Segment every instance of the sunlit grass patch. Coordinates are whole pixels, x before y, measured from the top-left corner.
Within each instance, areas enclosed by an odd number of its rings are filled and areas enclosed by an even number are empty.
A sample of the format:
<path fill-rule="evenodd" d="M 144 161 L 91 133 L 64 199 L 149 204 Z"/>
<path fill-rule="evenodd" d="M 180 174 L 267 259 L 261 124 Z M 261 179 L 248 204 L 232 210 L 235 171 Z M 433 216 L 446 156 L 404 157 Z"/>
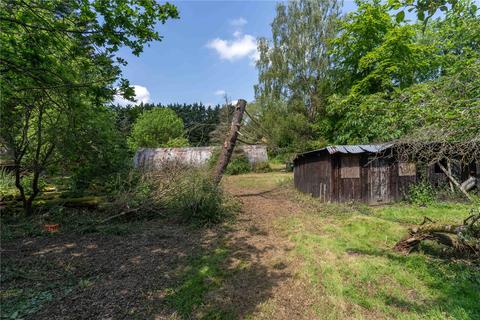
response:
<path fill-rule="evenodd" d="M 417 224 L 422 222 L 424 217 L 426 217 L 439 222 L 459 222 L 468 216 L 469 210 L 471 209 L 471 205 L 465 204 L 441 202 L 434 205 L 424 207 L 412 205 L 400 204 L 395 204 L 387 206 L 372 208 L 374 212 L 375 216 L 395 222 L 411 224 Z"/>
<path fill-rule="evenodd" d="M 275 172 L 273 173 L 264 174 L 260 173 L 253 173 L 234 176 L 225 176 L 223 183 L 228 186 L 236 188 L 240 188 L 244 190 L 252 189 L 259 190 L 266 190 L 275 188 L 284 183 L 292 181 L 292 173 L 287 173 Z"/>
<path fill-rule="evenodd" d="M 216 319 L 227 317 L 223 311 L 214 309 L 204 304 L 204 297 L 210 291 L 221 286 L 226 275 L 221 266 L 228 255 L 228 249 L 224 246 L 220 246 L 198 257 L 192 258 L 187 267 L 181 271 L 181 282 L 178 287 L 166 289 L 166 301 L 184 318 L 188 318 L 195 316 L 196 318 L 201 317 Z"/>
<path fill-rule="evenodd" d="M 343 205 L 326 205 L 327 210 L 320 211 L 310 210 L 303 214 L 279 219 L 276 224 L 286 232 L 295 245 L 292 254 L 302 261 L 300 276 L 314 288 L 322 293 L 328 302 L 327 306 L 335 316 L 332 318 L 386 318 L 409 319 L 480 319 L 480 269 L 464 261 L 448 261 L 432 256 L 416 253 L 406 256 L 402 256 L 393 252 L 392 247 L 406 232 L 406 223 L 418 223 L 427 215 L 440 221 L 457 221 L 468 214 L 468 207 L 464 205 L 443 204 L 426 209 L 400 205 L 373 208 L 371 215 L 346 210 Z M 340 213 L 336 216 L 331 212 L 336 206 Z"/>

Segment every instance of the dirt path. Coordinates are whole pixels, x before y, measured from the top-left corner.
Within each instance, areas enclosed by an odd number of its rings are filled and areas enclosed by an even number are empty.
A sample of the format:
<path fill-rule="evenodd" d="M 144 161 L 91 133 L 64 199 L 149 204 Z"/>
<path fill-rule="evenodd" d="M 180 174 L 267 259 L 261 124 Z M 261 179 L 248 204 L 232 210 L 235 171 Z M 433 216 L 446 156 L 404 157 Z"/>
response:
<path fill-rule="evenodd" d="M 276 225 L 278 218 L 298 214 L 302 208 L 297 204 L 291 201 L 287 190 L 277 185 L 257 186 L 246 188 L 238 187 L 233 177 L 233 183 L 226 183 L 226 189 L 242 201 L 242 212 L 230 235 L 230 246 L 234 249 L 233 259 L 237 258 L 257 266 L 253 269 L 264 270 L 260 272 L 253 271 L 240 273 L 226 283 L 230 290 L 224 290 L 223 294 L 229 297 L 228 301 L 236 306 L 236 313 L 241 318 L 246 315 L 250 315 L 254 318 L 263 319 L 311 319 L 315 316 L 309 312 L 307 307 L 313 303 L 313 299 L 304 293 L 309 291 L 298 278 L 296 272 L 297 261 L 288 253 L 293 249 L 293 244 L 288 238 Z"/>

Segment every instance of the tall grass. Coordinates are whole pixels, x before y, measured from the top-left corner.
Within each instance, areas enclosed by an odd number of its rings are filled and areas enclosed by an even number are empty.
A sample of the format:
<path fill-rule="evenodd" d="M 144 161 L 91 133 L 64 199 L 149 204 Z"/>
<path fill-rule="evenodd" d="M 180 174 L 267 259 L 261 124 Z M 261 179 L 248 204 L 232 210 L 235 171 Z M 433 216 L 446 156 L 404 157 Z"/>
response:
<path fill-rule="evenodd" d="M 147 214 L 147 215 L 176 216 L 183 222 L 201 225 L 219 223 L 238 209 L 236 203 L 224 193 L 220 186 L 217 186 L 205 168 L 193 168 L 177 162 L 170 161 L 161 164 L 160 168 L 149 171 L 133 171 L 122 181 L 116 187 L 118 191 L 115 196 L 113 210 L 121 212 L 134 212 L 137 217 Z"/>

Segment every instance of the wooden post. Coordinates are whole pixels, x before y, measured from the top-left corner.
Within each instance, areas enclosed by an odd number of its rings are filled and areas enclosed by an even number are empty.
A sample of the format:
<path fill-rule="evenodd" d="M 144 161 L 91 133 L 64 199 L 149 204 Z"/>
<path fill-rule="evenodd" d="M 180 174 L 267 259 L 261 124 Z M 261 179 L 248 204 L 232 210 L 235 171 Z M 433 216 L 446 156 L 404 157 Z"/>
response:
<path fill-rule="evenodd" d="M 235 107 L 229 134 L 226 138 L 221 150 L 219 158 L 213 173 L 213 179 L 216 184 L 219 184 L 222 178 L 224 171 L 227 166 L 229 162 L 236 144 L 238 133 L 246 106 L 247 102 L 243 99 L 239 99 Z"/>

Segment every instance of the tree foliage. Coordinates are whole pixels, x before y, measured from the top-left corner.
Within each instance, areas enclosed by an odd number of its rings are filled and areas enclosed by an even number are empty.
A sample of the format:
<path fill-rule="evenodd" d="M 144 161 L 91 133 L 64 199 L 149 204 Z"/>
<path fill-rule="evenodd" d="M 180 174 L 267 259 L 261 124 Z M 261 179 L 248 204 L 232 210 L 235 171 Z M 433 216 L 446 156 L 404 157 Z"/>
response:
<path fill-rule="evenodd" d="M 213 107 L 207 107 L 201 103 L 185 104 L 156 104 L 143 103 L 136 105 L 129 105 L 125 107 L 119 106 L 115 106 L 116 122 L 119 129 L 125 136 L 129 136 L 134 123 L 140 115 L 149 110 L 156 108 L 165 108 L 172 109 L 182 120 L 184 124 L 187 137 L 190 145 L 195 146 L 205 146 L 211 144 L 210 137 L 211 133 L 219 123 L 220 109 L 220 104 Z"/>
<path fill-rule="evenodd" d="M 340 92 L 331 96 L 328 111 L 333 129 L 328 133 L 333 143 L 364 143 L 397 139 L 406 135 L 419 136 L 421 129 L 425 133 L 423 139 L 437 140 L 441 137 L 446 137 L 444 133 L 433 135 L 434 129 L 438 132 L 444 132 L 443 128 L 455 128 L 461 122 L 469 127 L 479 119 L 476 107 L 479 87 L 478 77 L 480 20 L 470 6 L 464 6 L 464 10 L 450 11 L 444 18 L 434 21 L 423 34 L 416 26 L 401 26 L 390 21 L 389 28 L 376 46 L 370 46 L 370 50 L 363 53 L 356 65 L 361 66 L 364 59 L 373 56 L 379 57 L 367 73 L 353 73 L 355 79 L 344 93 Z M 334 53 L 341 57 L 344 52 L 356 47 L 351 44 L 355 38 L 361 39 L 358 34 L 346 37 L 349 32 L 345 32 L 336 42 Z M 355 20 L 347 23 L 347 30 L 355 30 L 359 21 L 365 24 L 372 20 L 368 10 L 364 10 L 372 5 L 360 6 Z M 342 72 L 348 76 L 347 70 L 358 70 L 353 62 L 347 66 L 340 64 Z M 401 31 L 408 27 L 410 31 L 416 28 L 417 32 L 410 35 L 410 39 L 404 38 L 408 33 Z M 464 132 L 463 139 L 471 139 L 475 135 L 468 130 Z M 387 7 L 375 3 L 374 6 L 386 13 Z M 370 86 L 372 79 L 384 79 L 374 86 Z M 458 141 L 460 131 L 448 136 Z M 390 36 L 403 33 L 400 38 Z"/>
<path fill-rule="evenodd" d="M 273 115 L 277 110 L 276 105 L 288 108 L 288 117 L 295 119 L 301 119 L 303 129 L 292 137 L 290 128 L 278 135 L 287 135 L 292 140 L 298 141 L 312 138 L 314 129 L 309 125 L 318 117 L 323 115 L 327 99 L 331 89 L 331 59 L 328 53 L 329 47 L 329 40 L 337 34 L 336 24 L 340 14 L 341 2 L 334 0 L 313 1 L 309 0 L 291 1 L 287 4 L 279 3 L 276 10 L 276 16 L 272 24 L 272 42 L 260 38 L 258 45 L 260 56 L 257 66 L 259 73 L 259 82 L 255 89 L 257 101 L 267 110 L 271 109 L 270 117 L 281 118 Z M 301 128 L 296 127 L 293 131 Z"/>
<path fill-rule="evenodd" d="M 334 58 L 337 76 L 335 80 L 338 92 L 347 91 L 363 95 L 368 94 L 391 91 L 396 88 L 404 88 L 432 77 L 431 73 L 435 70 L 436 65 L 433 53 L 435 49 L 430 42 L 419 39 L 418 25 L 399 25 L 393 20 L 388 11 L 388 6 L 382 4 L 378 1 L 372 2 L 363 2 L 358 2 L 358 9 L 346 17 L 341 24 L 341 35 L 332 41 L 333 45 L 331 52 Z"/>
<path fill-rule="evenodd" d="M 176 114 L 173 110 L 166 108 L 155 108 L 141 114 L 133 125 L 131 136 L 129 139 L 129 146 L 134 151 L 140 148 L 174 147 L 181 147 L 188 146 L 188 141 L 185 137 L 185 133 L 183 121 Z"/>
<path fill-rule="evenodd" d="M 159 4 L 152 0 L 119 0 L 112 2 L 96 0 L 37 1 L 33 0 L 7 1 L 0 3 L 0 45 L 2 49 L 0 53 L 1 121 L 0 135 L 2 143 L 12 150 L 16 169 L 16 182 L 27 213 L 32 213 L 32 201 L 40 191 L 38 184 L 42 172 L 60 164 L 61 155 L 66 149 L 71 156 L 84 153 L 86 144 L 98 152 L 97 146 L 103 143 L 97 139 L 103 135 L 91 135 L 92 131 L 103 130 L 106 126 L 95 124 L 95 130 L 85 124 L 95 120 L 90 118 L 102 113 L 105 104 L 111 101 L 119 86 L 121 92 L 127 97 L 132 97 L 133 91 L 126 80 L 121 78 L 120 65 L 127 63 L 115 55 L 121 46 L 130 48 L 137 56 L 148 41 L 160 40 L 161 36 L 154 29 L 156 22 L 164 22 L 168 19 L 179 17 L 176 8 L 170 4 Z M 28 195 L 22 184 L 22 178 L 32 175 L 31 191 Z M 77 159 L 72 164 L 82 162 Z"/>
<path fill-rule="evenodd" d="M 401 22 L 405 20 L 406 15 L 405 10 L 409 12 L 415 12 L 418 20 L 422 22 L 426 25 L 429 20 L 437 13 L 440 11 L 445 12 L 456 10 L 458 6 L 462 5 L 464 1 L 454 0 L 388 0 L 388 2 L 390 9 L 399 10 L 396 14 L 396 18 L 397 22 Z M 472 7 L 474 10 L 478 9 L 476 5 L 472 3 Z"/>
<path fill-rule="evenodd" d="M 478 141 L 480 117 L 478 103 L 478 67 L 480 59 L 480 19 L 476 6 L 469 0 L 457 2 L 437 18 L 426 21 L 407 22 L 403 19 L 396 19 L 396 12 L 391 12 L 392 2 L 382 2 L 378 0 L 358 0 L 357 10 L 331 23 L 337 28 L 330 34 L 325 57 L 330 60 L 328 76 L 323 78 L 327 91 L 312 93 L 324 102 L 322 113 L 317 113 L 313 119 L 301 112 L 302 108 L 308 109 L 307 100 L 300 102 L 293 100 L 295 89 L 288 86 L 295 83 L 295 74 L 304 79 L 302 72 L 289 72 L 301 67 L 304 60 L 293 61 L 284 59 L 285 52 L 298 50 L 303 51 L 302 45 L 286 41 L 269 49 L 265 44 L 265 40 L 260 40 L 259 84 L 256 88 L 257 102 L 260 106 L 259 118 L 264 126 L 269 128 L 268 140 L 275 149 L 301 151 L 315 148 L 328 143 L 367 143 L 409 139 L 452 142 Z M 297 29 L 296 39 L 310 39 L 316 35 L 311 28 Z M 275 20 L 294 21 L 294 12 L 278 11 Z M 409 1 L 406 5 L 420 6 L 418 10 L 423 10 L 421 1 Z M 273 22 L 272 31 L 274 35 L 279 27 Z M 320 42 L 316 46 L 324 49 L 324 44 Z M 280 30 L 288 29 L 288 23 Z"/>

